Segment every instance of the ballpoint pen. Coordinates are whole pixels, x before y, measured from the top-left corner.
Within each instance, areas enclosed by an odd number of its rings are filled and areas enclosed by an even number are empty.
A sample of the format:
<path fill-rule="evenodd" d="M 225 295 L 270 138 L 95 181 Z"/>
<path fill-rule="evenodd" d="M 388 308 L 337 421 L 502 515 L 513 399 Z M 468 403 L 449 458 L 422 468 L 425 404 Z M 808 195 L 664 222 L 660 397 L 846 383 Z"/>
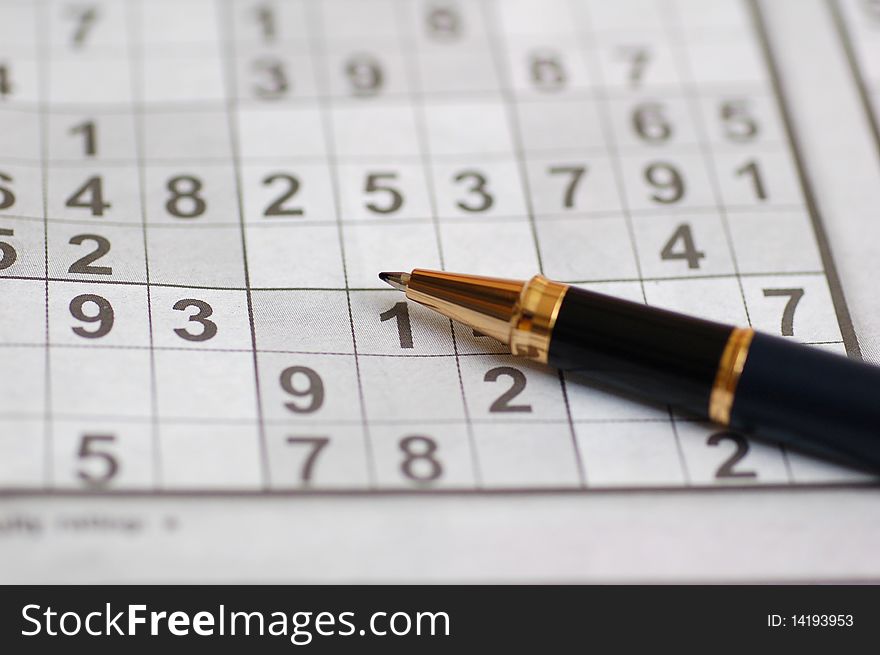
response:
<path fill-rule="evenodd" d="M 615 390 L 665 404 L 738 431 L 760 435 L 862 468 L 880 471 L 880 368 L 746 328 L 729 326 L 573 287 L 538 276 L 522 281 L 417 269 L 410 272 L 380 272 L 380 279 L 406 293 L 406 297 L 509 345 L 512 353 L 574 373 Z"/>

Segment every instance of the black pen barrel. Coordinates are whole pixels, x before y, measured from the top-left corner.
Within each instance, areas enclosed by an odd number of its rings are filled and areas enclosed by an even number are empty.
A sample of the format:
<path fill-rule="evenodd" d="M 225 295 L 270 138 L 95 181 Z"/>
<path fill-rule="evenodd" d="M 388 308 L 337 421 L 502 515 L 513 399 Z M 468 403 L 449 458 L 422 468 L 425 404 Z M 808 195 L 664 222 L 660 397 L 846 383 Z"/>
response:
<path fill-rule="evenodd" d="M 773 439 L 866 468 L 880 470 L 880 368 L 777 337 L 756 333 L 575 288 L 569 288 L 559 309 L 550 341 L 548 363 L 616 390 L 680 408 L 699 417 L 718 419 L 710 410 L 714 390 L 726 380 L 723 372 L 737 333 L 746 333 L 749 340 L 742 348 L 742 366 L 733 378 L 725 422 L 733 429 Z"/>
<path fill-rule="evenodd" d="M 579 374 L 588 379 L 622 392 L 682 408 L 700 416 L 706 416 L 711 392 L 721 356 L 732 332 L 732 327 L 572 287 L 564 297 L 553 329 L 548 358 L 549 365 Z"/>
<path fill-rule="evenodd" d="M 756 333 L 749 348 L 748 357 L 737 387 L 731 415 L 731 428 L 768 437 L 799 448 L 835 458 L 867 469 L 880 470 L 880 368 L 773 336 Z"/>

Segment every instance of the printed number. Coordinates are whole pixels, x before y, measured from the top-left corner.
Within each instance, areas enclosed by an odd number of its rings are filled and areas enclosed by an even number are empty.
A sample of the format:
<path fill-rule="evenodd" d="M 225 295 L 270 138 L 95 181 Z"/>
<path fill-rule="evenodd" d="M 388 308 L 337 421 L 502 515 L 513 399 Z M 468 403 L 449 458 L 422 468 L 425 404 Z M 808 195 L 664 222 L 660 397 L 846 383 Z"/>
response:
<path fill-rule="evenodd" d="M 725 136 L 732 141 L 743 142 L 754 140 L 759 133 L 759 125 L 749 112 L 747 102 L 743 100 L 730 100 L 722 103 L 719 111 Z"/>
<path fill-rule="evenodd" d="M 68 242 L 73 245 L 82 245 L 84 241 L 91 241 L 95 243 L 97 247 L 91 252 L 77 260 L 69 267 L 68 272 L 73 273 L 100 275 L 112 275 L 112 268 L 108 266 L 94 266 L 92 263 L 109 253 L 111 246 L 109 240 L 101 236 L 92 234 L 84 234 L 72 237 Z"/>
<path fill-rule="evenodd" d="M 387 173 L 369 173 L 366 179 L 364 191 L 368 193 L 383 192 L 388 194 L 388 204 L 382 205 L 372 202 L 365 205 L 372 212 L 383 214 L 389 214 L 397 211 L 403 206 L 404 198 L 400 191 L 383 181 L 397 179 L 397 174 L 392 172 Z"/>
<path fill-rule="evenodd" d="M 380 314 L 380 321 L 383 322 L 395 318 L 398 332 L 399 342 L 401 348 L 410 349 L 414 347 L 413 344 L 412 333 L 408 305 L 404 300 L 396 303 L 391 308 Z"/>
<path fill-rule="evenodd" d="M 94 176 L 87 179 L 85 183 L 80 187 L 66 200 L 65 205 L 72 208 L 86 208 L 90 209 L 93 216 L 103 216 L 105 210 L 111 207 L 110 203 L 104 202 L 102 178 L 99 176 Z"/>
<path fill-rule="evenodd" d="M 71 327 L 72 331 L 80 337 L 93 339 L 103 337 L 111 331 L 114 323 L 114 311 L 109 301 L 103 297 L 93 294 L 83 294 L 72 299 L 69 305 L 69 310 L 72 316 L 80 321 L 88 323 L 99 323 L 95 330 L 87 330 L 81 326 Z M 86 313 L 84 307 L 88 303 L 97 306 L 97 313 L 92 315 Z"/>
<path fill-rule="evenodd" d="M 399 443 L 400 450 L 404 453 L 405 457 L 401 464 L 401 470 L 406 478 L 420 482 L 429 482 L 439 479 L 443 474 L 442 465 L 436 457 L 438 446 L 434 440 L 427 436 L 415 435 L 403 438 Z"/>
<path fill-rule="evenodd" d="M 378 61 L 369 55 L 357 55 L 350 58 L 344 67 L 354 95 L 365 96 L 375 95 L 381 90 L 384 80 L 384 75 Z"/>
<path fill-rule="evenodd" d="M 293 402 L 288 402 L 283 405 L 290 411 L 296 413 L 311 413 L 320 409 L 323 404 L 325 396 L 324 384 L 319 374 L 311 368 L 303 366 L 292 366 L 283 370 L 280 375 L 280 384 L 283 390 L 290 395 L 299 398 L 308 399 L 306 403 L 301 405 Z M 294 384 L 294 380 L 297 375 L 304 376 L 307 381 L 307 387 L 300 389 Z"/>
<path fill-rule="evenodd" d="M 690 269 L 697 269 L 700 265 L 700 259 L 705 258 L 705 253 L 697 250 L 694 241 L 690 225 L 688 224 L 681 224 L 676 229 L 661 251 L 661 259 L 666 260 L 686 260 Z M 676 250 L 676 243 L 681 243 L 681 248 Z"/>
<path fill-rule="evenodd" d="M 484 381 L 489 382 L 495 382 L 500 376 L 510 377 L 512 380 L 512 385 L 490 405 L 489 411 L 494 413 L 497 412 L 527 413 L 532 412 L 532 406 L 529 404 L 510 404 L 510 402 L 524 390 L 526 386 L 526 375 L 519 370 L 508 366 L 502 366 L 493 368 L 487 371 L 484 377 Z"/>
<path fill-rule="evenodd" d="M 619 56 L 626 60 L 629 66 L 627 73 L 627 80 L 630 85 L 635 88 L 640 86 L 643 80 L 645 71 L 650 61 L 650 54 L 649 50 L 643 47 L 623 47 L 618 50 Z"/>
<path fill-rule="evenodd" d="M 478 171 L 472 170 L 467 170 L 459 173 L 453 178 L 455 182 L 463 182 L 468 180 L 472 181 L 471 186 L 467 189 L 469 193 L 475 196 L 479 199 L 477 204 L 470 204 L 464 201 L 457 201 L 457 206 L 462 210 L 475 213 L 486 211 L 492 207 L 494 203 L 494 198 L 489 192 L 487 188 L 488 182 L 486 177 Z"/>
<path fill-rule="evenodd" d="M 751 160 L 734 172 L 738 176 L 747 176 L 751 178 L 753 188 L 756 198 L 762 201 L 767 199 L 767 194 L 757 161 Z"/>
<path fill-rule="evenodd" d="M 580 181 L 589 169 L 585 166 L 554 166 L 547 169 L 549 174 L 554 175 L 567 174 L 571 176 L 564 193 L 563 200 L 563 208 L 573 208 L 575 205 L 575 195 Z"/>
<path fill-rule="evenodd" d="M 302 468 L 300 470 L 300 480 L 305 483 L 311 482 L 313 472 L 318 456 L 331 440 L 327 437 L 287 437 L 286 442 L 291 445 L 302 444 L 309 446 L 310 449 L 303 462 Z"/>
<path fill-rule="evenodd" d="M 275 40 L 277 33 L 276 28 L 275 15 L 272 7 L 265 4 L 254 7 L 254 13 L 259 24 L 262 35 L 264 41 L 270 42 Z"/>
<path fill-rule="evenodd" d="M 567 79 L 566 72 L 557 55 L 550 53 L 532 54 L 530 61 L 530 73 L 531 79 L 535 87 L 543 91 L 558 91 L 565 87 Z"/>
<path fill-rule="evenodd" d="M 716 479 L 731 478 L 756 478 L 757 474 L 753 471 L 738 471 L 734 468 L 747 454 L 749 450 L 749 446 L 745 438 L 738 434 L 730 432 L 720 432 L 710 435 L 707 439 L 707 445 L 713 446 L 717 446 L 723 441 L 731 441 L 735 446 L 735 452 L 719 466 L 715 474 Z"/>
<path fill-rule="evenodd" d="M 198 310 L 195 314 L 189 316 L 188 321 L 199 323 L 202 327 L 201 331 L 197 333 L 192 333 L 184 328 L 175 328 L 174 331 L 178 336 L 186 340 L 196 342 L 205 341 L 213 338 L 216 334 L 218 329 L 216 324 L 208 318 L 213 314 L 212 308 L 207 302 L 196 299 L 181 299 L 173 305 L 173 310 L 184 311 L 190 308 L 194 308 Z"/>
<path fill-rule="evenodd" d="M 261 76 L 263 83 L 256 83 L 253 87 L 254 94 L 258 97 L 266 99 L 277 99 L 283 97 L 290 89 L 290 83 L 282 61 L 274 58 L 262 58 L 253 62 L 252 68 L 257 74 Z"/>
<path fill-rule="evenodd" d="M 429 36 L 438 40 L 454 40 L 460 37 L 462 28 L 460 16 L 450 7 L 435 7 L 428 12 L 426 18 L 427 32 Z"/>
<path fill-rule="evenodd" d="M 97 154 L 97 140 L 95 123 L 90 120 L 71 127 L 68 132 L 72 135 L 82 135 L 83 141 L 83 150 L 85 156 L 92 157 Z"/>
<path fill-rule="evenodd" d="M 668 141 L 673 133 L 673 127 L 665 117 L 663 104 L 655 102 L 647 102 L 637 105 L 634 109 L 631 116 L 631 124 L 638 137 L 649 143 L 662 143 Z"/>
<path fill-rule="evenodd" d="M 17 253 L 13 245 L 4 241 L 0 241 L 0 270 L 4 270 L 12 266 L 17 261 Z M 7 228 L 0 228 L 0 236 L 14 236 L 14 230 Z"/>
<path fill-rule="evenodd" d="M 15 204 L 16 198 L 12 190 L 4 185 L 0 184 L 0 209 L 6 209 L 11 207 Z M 12 184 L 13 180 L 12 177 L 4 173 L 0 172 L 0 181 Z"/>
<path fill-rule="evenodd" d="M 97 9 L 93 6 L 87 6 L 85 7 L 72 7 L 68 8 L 72 17 L 76 20 L 76 25 L 72 37 L 72 43 L 75 48 L 84 45 L 88 35 L 99 17 Z"/>
<path fill-rule="evenodd" d="M 171 194 L 165 206 L 170 215 L 180 218 L 196 218 L 204 213 L 206 209 L 206 202 L 199 194 L 203 185 L 197 177 L 188 175 L 181 175 L 169 179 L 165 187 Z"/>
<path fill-rule="evenodd" d="M 784 288 L 780 289 L 763 289 L 763 295 L 766 297 L 789 297 L 783 310 L 781 322 L 781 334 L 784 336 L 793 336 L 793 323 L 795 311 L 805 292 L 803 288 Z"/>
<path fill-rule="evenodd" d="M 294 207 L 286 207 L 285 203 L 292 199 L 297 193 L 300 187 L 300 183 L 298 179 L 292 175 L 281 173 L 272 173 L 265 177 L 262 181 L 263 186 L 269 186 L 273 184 L 277 181 L 281 181 L 286 184 L 286 190 L 264 210 L 264 216 L 301 216 L 305 213 L 302 208 Z"/>
<path fill-rule="evenodd" d="M 663 204 L 673 204 L 681 200 L 685 193 L 685 183 L 681 174 L 672 164 L 663 162 L 653 162 L 644 169 L 644 179 L 657 191 L 650 196 L 655 202 Z"/>
<path fill-rule="evenodd" d="M 0 98 L 4 99 L 10 95 L 11 95 L 13 87 L 11 81 L 11 75 L 10 70 L 7 64 L 0 64 Z"/>
<path fill-rule="evenodd" d="M 116 439 L 115 435 L 98 435 L 88 434 L 82 436 L 77 456 L 83 465 L 77 472 L 78 477 L 88 484 L 97 485 L 102 485 L 111 481 L 118 473 L 120 466 L 117 458 L 110 449 L 101 446 L 109 446 L 115 443 Z M 97 472 L 91 472 L 86 468 L 86 464 L 92 460 L 102 469 Z"/>

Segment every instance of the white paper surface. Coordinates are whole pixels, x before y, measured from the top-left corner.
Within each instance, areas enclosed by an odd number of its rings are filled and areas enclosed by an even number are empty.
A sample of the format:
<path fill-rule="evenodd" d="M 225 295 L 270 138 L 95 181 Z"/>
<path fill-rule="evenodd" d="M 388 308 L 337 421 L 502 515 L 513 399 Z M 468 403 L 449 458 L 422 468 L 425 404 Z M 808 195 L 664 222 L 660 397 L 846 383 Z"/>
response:
<path fill-rule="evenodd" d="M 524 278 L 538 272 L 600 291 L 759 329 L 843 353 L 877 359 L 880 310 L 872 292 L 880 154 L 854 74 L 863 74 L 876 98 L 876 18 L 849 4 L 723 1 L 305 2 L 0 3 L 0 268 L 0 543 L 3 581 L 382 581 L 845 580 L 877 578 L 880 523 L 870 520 L 878 492 L 866 476 L 679 417 L 665 408 L 631 403 L 512 358 L 499 346 L 404 300 L 377 280 L 377 271 L 429 267 Z"/>

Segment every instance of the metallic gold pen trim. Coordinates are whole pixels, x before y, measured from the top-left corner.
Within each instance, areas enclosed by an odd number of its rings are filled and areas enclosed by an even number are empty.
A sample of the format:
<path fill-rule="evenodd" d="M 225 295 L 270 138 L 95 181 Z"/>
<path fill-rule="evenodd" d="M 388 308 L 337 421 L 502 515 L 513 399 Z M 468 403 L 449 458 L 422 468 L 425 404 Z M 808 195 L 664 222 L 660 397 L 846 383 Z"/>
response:
<path fill-rule="evenodd" d="M 407 298 L 431 308 L 452 319 L 469 326 L 482 335 L 489 336 L 509 345 L 514 354 L 544 363 L 548 362 L 551 337 L 568 286 L 537 275 L 527 282 L 420 269 L 414 269 L 411 273 L 397 272 L 381 272 L 378 277 L 395 288 L 405 291 Z"/>
<path fill-rule="evenodd" d="M 755 332 L 750 328 L 733 328 L 721 356 L 710 396 L 708 413 L 711 420 L 725 426 L 729 424 L 737 386 L 746 362 L 750 345 Z"/>
<path fill-rule="evenodd" d="M 510 344 L 511 332 L 511 319 L 525 284 L 521 281 L 510 280 L 419 269 L 414 269 L 406 279 L 406 298 L 431 308 L 447 317 L 471 327 L 482 334 L 496 339 L 506 344 Z M 388 280 L 391 284 L 391 274 L 387 274 Z"/>
<path fill-rule="evenodd" d="M 554 282 L 538 274 L 523 287 L 511 318 L 510 346 L 513 354 L 526 357 L 544 363 L 548 363 L 549 351 L 552 334 L 568 285 Z"/>

